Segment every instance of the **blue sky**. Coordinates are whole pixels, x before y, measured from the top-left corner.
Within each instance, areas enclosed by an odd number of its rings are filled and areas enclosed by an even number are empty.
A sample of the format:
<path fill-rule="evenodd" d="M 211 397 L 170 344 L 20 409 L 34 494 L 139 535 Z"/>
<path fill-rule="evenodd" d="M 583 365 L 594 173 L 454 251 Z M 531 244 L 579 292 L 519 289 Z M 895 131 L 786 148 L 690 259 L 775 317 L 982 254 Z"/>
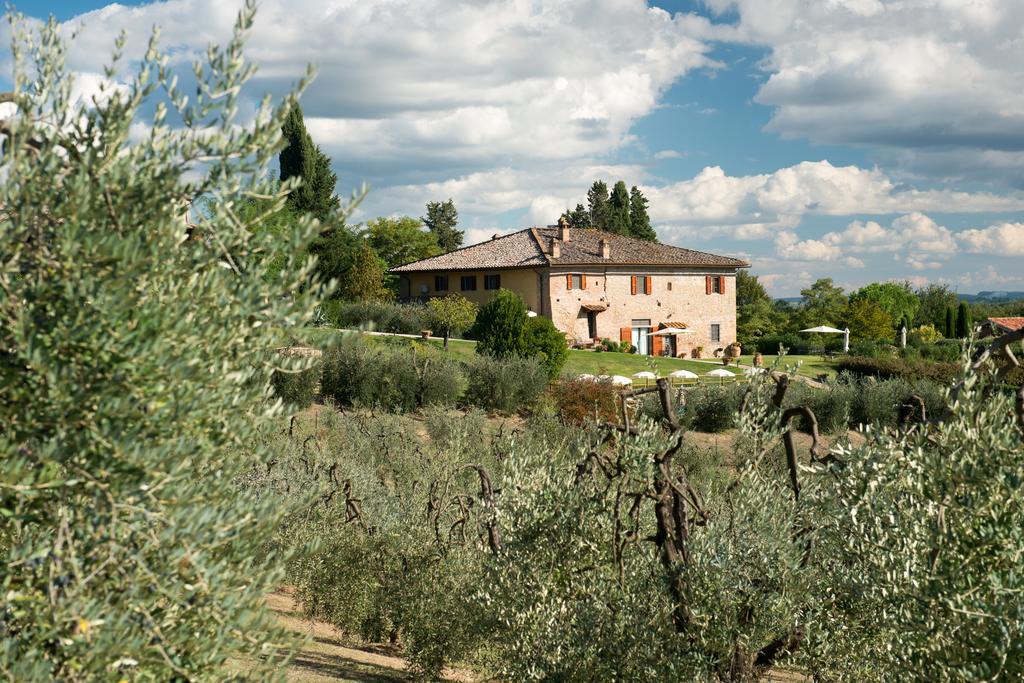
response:
<path fill-rule="evenodd" d="M 249 54 L 262 67 L 250 96 L 285 93 L 309 61 L 318 64 L 319 76 L 302 101 L 310 131 L 334 161 L 343 194 L 365 180 L 373 188 L 358 217 L 395 214 L 421 215 L 425 201 L 454 197 L 469 239 L 556 220 L 561 209 L 581 201 L 594 178 L 642 186 L 662 242 L 748 258 L 774 295 L 792 295 L 818 277 L 831 277 L 848 288 L 888 278 L 947 283 L 962 292 L 1024 287 L 1024 41 L 1019 40 L 1024 8 L 1017 0 L 903 3 L 890 0 L 695 0 L 646 4 L 641 0 L 495 0 L 491 3 L 411 0 L 263 0 Z M 117 31 L 129 31 L 129 53 L 141 51 L 151 25 L 158 24 L 184 70 L 206 43 L 226 37 L 236 8 L 223 0 L 168 0 L 163 3 L 38 0 L 19 9 L 39 19 L 50 14 L 81 29 L 68 56 L 85 94 L 94 85 Z"/>

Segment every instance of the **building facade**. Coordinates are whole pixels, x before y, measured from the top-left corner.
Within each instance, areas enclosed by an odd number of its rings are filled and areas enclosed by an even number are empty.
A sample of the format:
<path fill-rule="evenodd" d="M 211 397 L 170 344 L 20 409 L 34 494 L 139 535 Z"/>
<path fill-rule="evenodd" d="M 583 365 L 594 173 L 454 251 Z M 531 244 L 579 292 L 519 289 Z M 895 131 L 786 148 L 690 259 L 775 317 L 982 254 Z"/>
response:
<path fill-rule="evenodd" d="M 571 343 L 584 344 L 603 338 L 630 342 L 638 353 L 675 356 L 714 355 L 736 340 L 736 272 L 750 265 L 746 261 L 592 230 L 572 230 L 565 226 L 530 228 L 458 250 L 390 269 L 399 279 L 400 297 L 420 300 L 457 293 L 479 304 L 486 303 L 501 287 L 519 293 L 530 310 L 551 319 Z"/>

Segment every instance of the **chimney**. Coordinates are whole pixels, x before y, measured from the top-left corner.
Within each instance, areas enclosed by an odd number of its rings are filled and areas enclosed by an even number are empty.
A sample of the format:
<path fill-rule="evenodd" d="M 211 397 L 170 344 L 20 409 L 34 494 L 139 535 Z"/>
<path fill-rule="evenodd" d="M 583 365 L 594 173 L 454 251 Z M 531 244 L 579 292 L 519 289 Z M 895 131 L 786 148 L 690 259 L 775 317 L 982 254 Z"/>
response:
<path fill-rule="evenodd" d="M 551 246 L 551 258 L 560 258 L 560 242 L 556 239 L 552 239 Z"/>
<path fill-rule="evenodd" d="M 559 239 L 562 241 L 567 243 L 571 241 L 571 236 L 569 223 L 567 217 L 564 215 L 559 218 L 558 226 L 559 228 Z"/>
<path fill-rule="evenodd" d="M 601 257 L 604 259 L 610 259 L 610 244 L 607 239 L 601 239 L 599 245 L 600 243 Z"/>

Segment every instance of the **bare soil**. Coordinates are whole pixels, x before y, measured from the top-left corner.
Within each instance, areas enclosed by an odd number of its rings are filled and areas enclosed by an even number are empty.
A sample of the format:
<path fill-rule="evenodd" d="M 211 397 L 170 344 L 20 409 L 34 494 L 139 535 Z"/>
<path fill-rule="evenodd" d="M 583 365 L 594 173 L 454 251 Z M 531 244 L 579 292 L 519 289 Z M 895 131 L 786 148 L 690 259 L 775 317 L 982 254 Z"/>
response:
<path fill-rule="evenodd" d="M 348 636 L 329 624 L 305 617 L 300 607 L 286 589 L 270 594 L 267 598 L 268 608 L 277 614 L 280 624 L 308 639 L 308 643 L 290 663 L 287 680 L 294 683 L 322 683 L 344 681 L 363 683 L 391 683 L 415 680 L 405 660 L 398 656 L 395 648 L 389 645 L 360 642 Z M 442 680 L 469 683 L 477 680 L 467 672 L 458 670 L 446 670 Z"/>

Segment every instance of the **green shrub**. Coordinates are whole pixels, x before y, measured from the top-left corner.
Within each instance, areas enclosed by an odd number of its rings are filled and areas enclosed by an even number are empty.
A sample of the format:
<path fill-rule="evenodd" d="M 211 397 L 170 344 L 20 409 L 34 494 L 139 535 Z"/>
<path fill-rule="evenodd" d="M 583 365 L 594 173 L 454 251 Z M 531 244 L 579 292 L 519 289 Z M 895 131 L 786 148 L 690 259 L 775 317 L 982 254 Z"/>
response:
<path fill-rule="evenodd" d="M 811 409 L 817 421 L 819 431 L 824 434 L 832 434 L 844 432 L 849 428 L 853 400 L 852 391 L 848 384 L 834 383 L 822 388 L 811 387 L 795 381 L 787 392 L 784 407 L 805 406 Z M 794 422 L 801 431 L 809 432 L 811 426 L 800 416 Z"/>
<path fill-rule="evenodd" d="M 261 351 L 284 345 L 283 331 L 304 319 L 322 294 L 305 251 L 317 228 L 307 217 L 294 219 L 284 237 L 265 231 L 263 221 L 227 210 L 228 201 L 213 202 L 203 213 L 201 227 L 187 231 L 182 219 L 186 199 L 208 196 L 243 202 L 247 196 L 271 196 L 279 207 L 286 195 L 262 179 L 278 150 L 283 117 L 295 104 L 237 106 L 252 68 L 241 54 L 255 3 L 247 3 L 227 44 L 204 51 L 188 98 L 171 82 L 174 72 L 156 46 L 137 62 L 111 62 L 121 84 L 86 102 L 72 98 L 60 24 L 13 20 L 12 112 L 6 124 L 0 190 L 0 417 L 0 546 L 3 592 L 0 620 L 0 672 L 10 681 L 143 681 L 230 680 L 244 661 L 246 679 L 271 680 L 292 639 L 265 609 L 265 595 L 283 579 L 281 561 L 289 552 L 265 553 L 282 519 L 299 501 L 281 502 L 240 489 L 237 483 L 253 469 L 264 471 L 275 454 L 258 434 L 260 426 L 279 426 L 270 387 L 270 374 L 281 358 Z M 168 106 L 174 124 L 154 122 L 157 101 Z M 152 135 L 129 135 L 142 124 L 153 124 Z M 283 254 L 271 273 L 269 254 Z"/>
<path fill-rule="evenodd" d="M 382 332 L 419 335 L 424 329 L 430 329 L 433 318 L 426 306 L 416 303 L 407 304 L 377 301 L 367 301 L 353 302 L 338 300 L 329 300 L 321 303 L 321 310 L 326 321 L 332 326 L 340 328 L 369 329 Z"/>
<path fill-rule="evenodd" d="M 879 680 L 1021 680 L 1024 676 L 1024 641 L 1019 636 L 1024 618 L 1024 576 L 1020 571 L 1020 558 L 1024 552 L 1024 444 L 1024 432 L 1016 424 L 1010 397 L 995 390 L 984 376 L 977 376 L 967 385 L 941 427 L 905 431 L 879 430 L 868 442 L 843 454 L 845 465 L 829 473 L 825 485 L 808 495 L 819 530 L 814 541 L 828 570 L 833 599 L 815 620 L 833 634 L 843 633 L 842 644 L 826 636 L 808 666 L 813 670 L 849 671 L 851 661 L 871 674 L 857 678 Z"/>
<path fill-rule="evenodd" d="M 686 422 L 692 430 L 711 433 L 724 431 L 735 426 L 744 389 L 736 385 L 702 385 L 685 392 L 685 408 Z"/>
<path fill-rule="evenodd" d="M 839 360 L 836 364 L 837 371 L 846 373 L 859 377 L 874 377 L 879 379 L 904 378 L 908 380 L 922 378 L 948 385 L 959 375 L 961 369 L 959 363 L 944 363 L 920 360 L 916 361 L 897 358 L 872 358 L 857 356 L 850 356 Z"/>
<path fill-rule="evenodd" d="M 271 382 L 275 395 L 286 403 L 302 409 L 308 407 L 313 403 L 319 385 L 321 370 L 318 363 L 305 369 L 285 370 L 275 370 L 271 377 Z"/>
<path fill-rule="evenodd" d="M 342 407 L 375 407 L 391 412 L 408 412 L 427 405 L 454 406 L 465 388 L 465 379 L 459 363 L 435 349 L 419 344 L 371 345 L 361 338 L 353 338 L 338 346 L 326 350 L 323 357 L 321 386 L 323 394 Z"/>
<path fill-rule="evenodd" d="M 944 412 L 947 404 L 944 394 L 945 390 L 942 386 L 928 380 L 917 380 L 909 382 L 901 379 L 893 379 L 880 381 L 871 377 L 859 379 L 844 375 L 840 382 L 847 387 L 851 397 L 850 408 L 850 426 L 870 425 L 893 426 L 897 424 L 900 406 L 907 403 L 912 395 L 917 395 L 924 399 L 928 416 L 938 416 Z"/>
<path fill-rule="evenodd" d="M 464 399 L 467 405 L 508 414 L 528 410 L 537 400 L 546 388 L 548 381 L 547 369 L 537 360 L 532 358 L 516 358 L 500 359 L 480 354 L 467 363 L 468 385 Z"/>
<path fill-rule="evenodd" d="M 487 355 L 499 358 L 507 358 L 526 355 L 525 335 L 528 318 L 526 305 L 523 300 L 517 293 L 501 288 L 492 300 L 482 306 L 477 315 L 476 320 L 470 333 L 472 339 L 477 340 L 476 350 L 478 354 Z"/>
<path fill-rule="evenodd" d="M 776 335 L 768 335 L 758 338 L 755 342 L 756 350 L 763 354 L 772 355 L 778 354 L 780 345 L 787 349 L 787 353 L 794 355 L 809 355 L 823 348 L 827 350 L 837 351 L 842 348 L 841 335 L 830 335 L 819 342 L 813 341 L 805 335 L 791 334 L 778 334 Z"/>
<path fill-rule="evenodd" d="M 524 344 L 524 355 L 538 358 L 547 369 L 549 378 L 554 378 L 558 376 L 568 358 L 568 349 L 565 334 L 557 329 L 550 319 L 540 316 L 528 319 L 526 326 Z"/>

